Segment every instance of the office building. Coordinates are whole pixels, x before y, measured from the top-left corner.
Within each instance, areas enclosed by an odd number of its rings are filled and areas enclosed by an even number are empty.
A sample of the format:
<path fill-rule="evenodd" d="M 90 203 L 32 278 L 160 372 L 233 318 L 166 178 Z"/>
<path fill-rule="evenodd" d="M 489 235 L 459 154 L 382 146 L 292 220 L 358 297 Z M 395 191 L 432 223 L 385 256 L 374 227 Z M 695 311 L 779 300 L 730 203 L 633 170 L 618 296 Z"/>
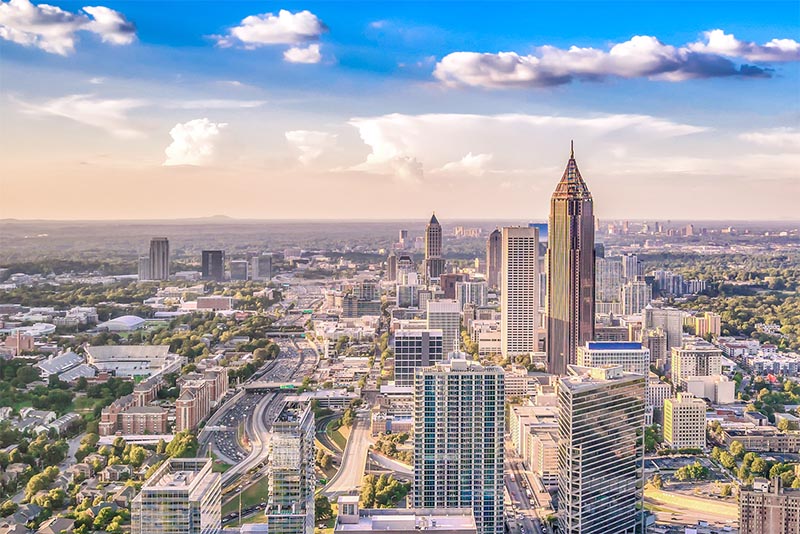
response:
<path fill-rule="evenodd" d="M 250 261 L 251 261 L 249 274 L 251 279 L 255 281 L 269 281 L 272 277 L 272 256 L 268 254 L 254 255 Z"/>
<path fill-rule="evenodd" d="M 154 280 L 168 280 L 170 272 L 170 251 L 168 238 L 164 237 L 155 237 L 150 240 L 149 263 L 149 279 Z"/>
<path fill-rule="evenodd" d="M 644 309 L 643 325 L 643 329 L 651 329 L 659 327 L 666 333 L 667 341 L 667 348 L 680 347 L 682 342 L 684 317 L 687 315 L 685 311 L 673 308 L 655 308 L 647 305 Z"/>
<path fill-rule="evenodd" d="M 485 282 L 478 282 L 466 281 L 464 282 L 457 282 L 455 286 L 455 298 L 462 310 L 466 304 L 472 304 L 478 307 L 485 307 L 488 303 L 488 284 Z"/>
<path fill-rule="evenodd" d="M 765 491 L 750 489 L 740 489 L 739 504 L 739 522 L 740 532 L 748 534 L 800 534 L 800 489 L 784 488 L 780 477 L 774 477 Z"/>
<path fill-rule="evenodd" d="M 709 400 L 712 404 L 732 404 L 735 400 L 735 392 L 736 382 L 731 380 L 726 375 L 713 375 L 709 376 L 686 377 L 683 382 L 687 392 L 697 397 Z"/>
<path fill-rule="evenodd" d="M 201 275 L 204 280 L 210 280 L 220 282 L 225 280 L 225 272 L 224 268 L 225 262 L 225 252 L 222 250 L 204 250 L 201 254 Z"/>
<path fill-rule="evenodd" d="M 150 267 L 150 260 L 149 256 L 143 256 L 138 259 L 137 270 L 138 278 L 140 281 L 144 281 L 151 280 Z"/>
<path fill-rule="evenodd" d="M 477 534 L 475 520 L 471 509 L 442 509 L 438 510 L 422 509 L 401 509 L 397 508 L 381 509 L 359 509 L 359 496 L 346 495 L 338 498 L 337 502 L 339 511 L 334 529 L 334 534 L 417 534 L 424 532 L 431 534 Z"/>
<path fill-rule="evenodd" d="M 426 227 L 424 245 L 425 253 L 424 274 L 427 282 L 439 278 L 441 274 L 445 272 L 445 261 L 442 256 L 443 240 L 442 229 L 434 213 Z"/>
<path fill-rule="evenodd" d="M 527 354 L 538 351 L 539 304 L 538 247 L 538 229 L 530 227 L 503 227 L 502 232 L 502 263 L 503 271 L 501 277 L 501 351 L 504 356 L 512 356 L 520 354 Z"/>
<path fill-rule="evenodd" d="M 461 325 L 461 308 L 456 300 L 435 300 L 427 302 L 427 328 L 433 330 L 442 330 L 442 336 L 443 350 L 445 357 L 451 352 L 458 351 L 461 343 L 460 327 Z"/>
<path fill-rule="evenodd" d="M 620 301 L 622 284 L 623 283 L 622 262 L 617 258 L 597 258 L 596 263 L 596 272 L 595 276 L 596 284 L 596 300 L 599 302 L 611 303 Z"/>
<path fill-rule="evenodd" d="M 636 254 L 626 254 L 621 257 L 622 267 L 622 274 L 624 279 L 629 282 L 636 280 L 643 275 L 642 269 L 642 265 Z"/>
<path fill-rule="evenodd" d="M 213 460 L 209 458 L 172 458 L 165 461 L 144 483 L 140 492 L 134 499 L 131 506 L 132 534 L 218 534 L 222 531 L 221 518 L 221 475 L 212 471 Z"/>
<path fill-rule="evenodd" d="M 501 368 L 494 366 L 486 367 L 462 357 L 417 370 L 414 385 L 414 477 L 413 508 L 437 509 L 468 508 L 473 510 L 478 534 L 504 534 L 504 443 L 505 411 L 504 376 Z"/>
<path fill-rule="evenodd" d="M 569 376 L 560 378 L 558 390 L 558 413 L 559 429 L 558 452 L 559 477 L 558 488 L 559 510 L 558 519 L 559 531 L 563 534 L 632 534 L 643 531 L 641 508 L 642 504 L 644 446 L 643 439 L 645 377 L 624 372 L 621 367 L 592 368 L 569 366 Z"/>
<path fill-rule="evenodd" d="M 442 273 L 439 279 L 439 286 L 442 292 L 442 297 L 445 299 L 456 299 L 456 284 L 462 282 L 469 281 L 469 275 L 465 273 Z"/>
<path fill-rule="evenodd" d="M 270 534 L 314 534 L 314 529 L 315 447 L 314 443 L 315 435 L 314 416 L 309 403 L 303 402 L 293 396 L 285 401 L 272 428 L 272 433 L 269 444 L 269 485 L 265 513 L 267 520 L 267 529 Z"/>
<path fill-rule="evenodd" d="M 722 371 L 721 363 L 722 351 L 714 345 L 696 337 L 686 337 L 681 347 L 672 348 L 671 355 L 671 377 L 674 388 L 684 387 L 684 380 L 690 377 L 698 377 L 716 375 L 720 375 Z"/>
<path fill-rule="evenodd" d="M 232 260 L 230 263 L 230 279 L 234 281 L 243 281 L 248 280 L 248 272 L 249 262 L 246 260 Z"/>
<path fill-rule="evenodd" d="M 651 364 L 656 366 L 661 369 L 665 369 L 670 353 L 667 347 L 667 338 L 666 333 L 662 328 L 658 327 L 653 329 L 648 329 L 642 332 L 642 345 L 650 351 Z"/>
<path fill-rule="evenodd" d="M 650 357 L 649 350 L 643 347 L 641 343 L 631 342 L 595 342 L 587 343 L 578 349 L 577 365 L 587 367 L 621 366 L 624 371 L 644 376 L 649 373 Z"/>
<path fill-rule="evenodd" d="M 702 338 L 706 338 L 707 335 L 711 335 L 714 338 L 719 337 L 721 333 L 721 316 L 718 314 L 710 312 L 704 312 L 703 314 L 693 317 L 695 335 Z"/>
<path fill-rule="evenodd" d="M 387 258 L 386 267 L 386 277 L 387 281 L 394 282 L 397 280 L 398 274 L 398 258 L 393 249 L 389 254 Z"/>
<path fill-rule="evenodd" d="M 664 406 L 664 401 L 672 396 L 672 386 L 667 382 L 662 381 L 659 376 L 651 372 L 648 375 L 645 392 L 645 406 L 661 411 Z"/>
<path fill-rule="evenodd" d="M 688 393 L 678 393 L 675 398 L 668 398 L 664 400 L 663 427 L 663 435 L 665 443 L 674 449 L 687 448 L 704 449 L 706 445 L 706 402 Z"/>
<path fill-rule="evenodd" d="M 622 287 L 621 293 L 622 311 L 622 315 L 629 315 L 640 314 L 644 309 L 652 300 L 652 289 L 650 285 L 643 280 L 633 280 L 625 283 Z"/>
<path fill-rule="evenodd" d="M 547 274 L 548 278 L 547 312 L 547 334 L 546 347 L 548 358 L 548 373 L 566 375 L 567 365 L 576 362 L 577 348 L 594 339 L 595 282 L 594 265 L 594 221 L 592 196 L 579 172 L 572 149 L 569 160 L 563 175 L 552 196 L 548 233 Z"/>
<path fill-rule="evenodd" d="M 412 386 L 414 382 L 414 374 L 416 369 L 433 365 L 443 359 L 443 335 L 442 330 L 397 330 L 394 335 L 394 353 L 395 367 L 394 372 L 395 384 L 399 386 Z"/>
<path fill-rule="evenodd" d="M 489 287 L 494 288 L 500 288 L 501 281 L 503 251 L 502 246 L 502 234 L 500 230 L 496 228 L 489 236 L 487 241 L 486 260 L 486 274 Z"/>

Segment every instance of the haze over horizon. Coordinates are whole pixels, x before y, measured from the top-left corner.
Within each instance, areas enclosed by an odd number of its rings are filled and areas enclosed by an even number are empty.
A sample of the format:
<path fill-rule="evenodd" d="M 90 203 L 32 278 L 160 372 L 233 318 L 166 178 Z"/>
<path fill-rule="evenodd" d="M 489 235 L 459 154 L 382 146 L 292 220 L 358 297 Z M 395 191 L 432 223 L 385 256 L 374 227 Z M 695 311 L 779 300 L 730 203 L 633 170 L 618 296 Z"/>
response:
<path fill-rule="evenodd" d="M 800 17 L 796 2 L 676 3 L 469 3 L 454 10 L 451 3 L 416 4 L 366 3 L 347 11 L 333 2 L 277 3 L 234 2 L 189 4 L 110 1 L 93 8 L 71 1 L 55 1 L 49 10 L 27 0 L 0 1 L 0 54 L 4 76 L 0 87 L 2 219 L 95 220 L 151 220 L 205 218 L 216 212 L 238 219 L 291 220 L 416 220 L 436 211 L 445 220 L 472 219 L 539 220 L 547 217 L 550 196 L 563 171 L 573 138 L 578 165 L 594 197 L 598 218 L 652 220 L 794 220 L 800 189 Z"/>

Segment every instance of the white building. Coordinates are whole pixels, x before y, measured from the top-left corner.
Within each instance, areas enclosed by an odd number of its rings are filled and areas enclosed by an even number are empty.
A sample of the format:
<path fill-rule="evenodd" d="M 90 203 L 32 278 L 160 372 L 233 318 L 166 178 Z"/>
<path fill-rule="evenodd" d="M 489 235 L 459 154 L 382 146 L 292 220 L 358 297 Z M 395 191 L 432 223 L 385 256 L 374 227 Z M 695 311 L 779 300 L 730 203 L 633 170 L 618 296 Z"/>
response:
<path fill-rule="evenodd" d="M 678 393 L 676 398 L 667 398 L 664 403 L 664 424 L 663 431 L 664 441 L 672 448 L 693 448 L 704 449 L 706 445 L 706 403 L 701 399 L 687 393 Z"/>
<path fill-rule="evenodd" d="M 641 343 L 633 342 L 598 342 L 587 342 L 585 346 L 578 347 L 577 364 L 585 367 L 622 366 L 624 371 L 644 376 L 648 375 L 650 362 L 650 354 L 649 349 L 643 347 Z"/>
<path fill-rule="evenodd" d="M 712 375 L 710 376 L 695 376 L 689 377 L 684 380 L 684 385 L 687 392 L 697 397 L 707 399 L 714 404 L 732 404 L 735 400 L 735 382 L 730 380 L 727 376 L 721 375 Z"/>
<path fill-rule="evenodd" d="M 651 306 L 646 306 L 644 310 L 644 320 L 643 329 L 653 329 L 659 327 L 666 333 L 668 350 L 674 347 L 680 347 L 682 342 L 684 318 L 688 314 L 682 310 L 671 308 L 654 308 Z"/>
<path fill-rule="evenodd" d="M 488 300 L 488 283 L 481 281 L 468 281 L 464 282 L 457 282 L 455 285 L 456 298 L 462 310 L 466 304 L 473 304 L 479 307 L 487 306 Z"/>
<path fill-rule="evenodd" d="M 433 330 L 441 330 L 442 334 L 443 351 L 445 355 L 459 350 L 461 343 L 460 337 L 461 315 L 461 308 L 457 301 L 449 299 L 427 301 L 427 328 Z"/>
<path fill-rule="evenodd" d="M 671 359 L 671 378 L 674 387 L 685 387 L 684 380 L 690 377 L 721 375 L 721 365 L 722 351 L 714 345 L 696 337 L 686 337 L 681 347 L 673 347 Z"/>
<path fill-rule="evenodd" d="M 502 252 L 503 256 L 501 282 L 501 349 L 504 356 L 532 353 L 538 351 L 539 299 L 538 248 L 539 242 L 538 229 L 527 227 L 503 227 L 502 232 Z"/>
<path fill-rule="evenodd" d="M 633 280 L 624 284 L 621 291 L 622 311 L 623 315 L 629 315 L 640 314 L 645 307 L 649 305 L 652 300 L 652 287 L 646 282 L 642 280 Z"/>

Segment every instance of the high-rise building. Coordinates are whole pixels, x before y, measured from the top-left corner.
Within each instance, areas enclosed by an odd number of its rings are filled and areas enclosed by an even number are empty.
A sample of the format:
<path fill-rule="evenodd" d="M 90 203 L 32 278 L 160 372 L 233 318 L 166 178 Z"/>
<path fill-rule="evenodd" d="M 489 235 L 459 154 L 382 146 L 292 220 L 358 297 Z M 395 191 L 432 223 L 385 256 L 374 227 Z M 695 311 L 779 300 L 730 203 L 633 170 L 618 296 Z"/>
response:
<path fill-rule="evenodd" d="M 501 298 L 501 350 L 504 357 L 538 352 L 539 301 L 538 250 L 538 229 L 530 227 L 503 227 L 501 247 L 502 251 Z"/>
<path fill-rule="evenodd" d="M 143 256 L 138 259 L 138 264 L 137 268 L 138 278 L 141 281 L 151 280 L 150 267 L 150 260 L 149 256 Z"/>
<path fill-rule="evenodd" d="M 149 260 L 150 266 L 150 270 L 149 275 L 151 280 L 168 280 L 170 272 L 170 251 L 168 238 L 164 237 L 153 237 L 150 242 Z"/>
<path fill-rule="evenodd" d="M 269 443 L 269 479 L 266 514 L 268 532 L 278 534 L 314 534 L 314 490 L 316 481 L 315 474 L 315 433 L 314 416 L 309 403 L 301 401 L 299 397 L 289 397 L 285 401 L 272 427 L 272 433 Z"/>
<path fill-rule="evenodd" d="M 445 299 L 456 299 L 456 283 L 463 282 L 469 280 L 469 275 L 465 273 L 444 273 L 440 275 L 439 281 L 439 285 L 442 291 L 442 297 Z"/>
<path fill-rule="evenodd" d="M 213 461 L 209 458 L 173 458 L 165 461 L 144 483 L 139 494 L 134 499 L 131 506 L 132 534 L 218 534 L 222 532 L 221 517 L 221 479 L 219 473 L 214 473 L 212 469 Z"/>
<path fill-rule="evenodd" d="M 643 280 L 633 280 L 625 283 L 622 287 L 622 311 L 623 315 L 628 315 L 639 314 L 652 300 L 652 289 L 650 285 Z"/>
<path fill-rule="evenodd" d="M 615 258 L 597 258 L 596 263 L 596 272 L 595 276 L 596 284 L 596 298 L 598 302 L 604 302 L 608 303 L 620 301 L 623 277 L 622 272 L 622 262 Z"/>
<path fill-rule="evenodd" d="M 627 372 L 645 376 L 649 373 L 650 357 L 649 350 L 640 343 L 632 342 L 603 342 L 595 341 L 587 343 L 578 349 L 577 365 L 585 367 L 621 366 Z"/>
<path fill-rule="evenodd" d="M 260 255 L 256 255 L 251 258 L 251 262 L 249 274 L 252 280 L 263 281 L 269 281 L 272 277 L 272 256 L 269 254 L 262 254 Z"/>
<path fill-rule="evenodd" d="M 416 369 L 433 365 L 437 362 L 442 361 L 444 355 L 442 340 L 443 335 L 441 330 L 397 330 L 394 335 L 394 354 L 395 364 L 394 375 L 396 386 L 412 386 L 414 382 L 414 374 Z"/>
<path fill-rule="evenodd" d="M 622 256 L 622 274 L 625 280 L 629 282 L 637 279 L 643 274 L 642 269 L 642 265 L 638 258 L 638 256 L 634 254 L 626 254 Z"/>
<path fill-rule="evenodd" d="M 398 272 L 398 259 L 393 249 L 389 254 L 387 258 L 387 262 L 386 279 L 391 282 L 395 282 L 397 280 Z"/>
<path fill-rule="evenodd" d="M 445 261 L 442 255 L 442 246 L 443 242 L 442 229 L 434 213 L 426 227 L 424 247 L 425 251 L 425 269 L 424 276 L 429 283 L 432 279 L 438 279 L 445 270 Z"/>
<path fill-rule="evenodd" d="M 714 345 L 696 337 L 687 337 L 681 347 L 672 347 L 671 358 L 671 377 L 674 388 L 683 387 L 683 381 L 690 377 L 720 375 L 722 371 L 721 366 L 722 351 Z"/>
<path fill-rule="evenodd" d="M 654 308 L 650 306 L 644 308 L 643 329 L 650 329 L 658 327 L 662 328 L 666 334 L 667 340 L 667 348 L 680 347 L 682 343 L 684 317 L 687 315 L 685 311 L 673 308 Z"/>
<path fill-rule="evenodd" d="M 695 334 L 696 336 L 705 338 L 709 334 L 715 338 L 720 336 L 721 332 L 721 316 L 718 314 L 710 312 L 704 312 L 703 314 L 694 317 Z"/>
<path fill-rule="evenodd" d="M 668 398 L 664 400 L 664 420 L 663 431 L 664 441 L 673 449 L 687 448 L 705 449 L 706 444 L 706 405 L 705 401 L 690 394 L 678 393 L 675 398 Z"/>
<path fill-rule="evenodd" d="M 414 477 L 413 504 L 415 508 L 468 508 L 473 510 L 478 534 L 503 534 L 504 530 L 504 451 L 505 411 L 504 376 L 501 368 L 494 366 L 485 367 L 476 362 L 457 357 L 434 366 L 417 370 L 414 385 Z"/>
<path fill-rule="evenodd" d="M 767 490 L 744 489 L 740 490 L 739 503 L 739 524 L 740 532 L 748 534 L 800 534 L 800 489 L 783 488 L 781 476 L 773 478 Z"/>
<path fill-rule="evenodd" d="M 651 364 L 661 369 L 665 369 L 670 353 L 667 347 L 667 339 L 666 332 L 659 327 L 642 331 L 642 345 L 650 350 Z"/>
<path fill-rule="evenodd" d="M 225 274 L 224 268 L 225 262 L 225 252 L 222 250 L 203 250 L 201 254 L 202 259 L 201 264 L 201 275 L 203 279 L 220 282 L 224 280 Z"/>
<path fill-rule="evenodd" d="M 461 312 L 462 309 L 457 301 L 449 299 L 427 301 L 427 325 L 428 329 L 437 329 L 442 331 L 443 352 L 445 356 L 452 352 L 459 350 L 461 339 L 460 340 Z"/>
<path fill-rule="evenodd" d="M 483 307 L 487 305 L 488 301 L 488 284 L 482 281 L 480 282 L 466 281 L 456 283 L 455 290 L 455 298 L 462 310 L 466 304 L 472 304 L 478 307 Z"/>
<path fill-rule="evenodd" d="M 249 262 L 246 260 L 232 260 L 230 263 L 230 276 L 231 280 L 238 281 L 243 281 L 248 279 L 248 272 Z"/>
<path fill-rule="evenodd" d="M 502 260 L 503 256 L 502 241 L 502 234 L 500 230 L 496 228 L 489 236 L 487 241 L 486 256 L 486 274 L 489 287 L 494 288 L 500 288 L 500 279 L 502 271 Z"/>
<path fill-rule="evenodd" d="M 563 175 L 552 196 L 548 233 L 547 274 L 548 278 L 547 317 L 547 341 L 548 371 L 553 374 L 566 374 L 567 365 L 575 362 L 578 347 L 593 339 L 594 335 L 595 284 L 594 263 L 594 221 L 592 196 L 579 171 L 572 151 Z"/>
<path fill-rule="evenodd" d="M 398 233 L 398 245 L 399 245 L 401 249 L 405 249 L 407 247 L 408 243 L 408 230 L 406 229 L 401 229 Z"/>
<path fill-rule="evenodd" d="M 559 429 L 558 452 L 559 478 L 558 489 L 559 511 L 558 517 L 559 531 L 565 534 L 632 534 L 643 531 L 641 509 L 643 493 L 644 444 L 643 439 L 645 377 L 624 372 L 621 367 L 589 368 L 569 365 L 570 375 L 560 379 L 558 390 L 558 413 Z"/>

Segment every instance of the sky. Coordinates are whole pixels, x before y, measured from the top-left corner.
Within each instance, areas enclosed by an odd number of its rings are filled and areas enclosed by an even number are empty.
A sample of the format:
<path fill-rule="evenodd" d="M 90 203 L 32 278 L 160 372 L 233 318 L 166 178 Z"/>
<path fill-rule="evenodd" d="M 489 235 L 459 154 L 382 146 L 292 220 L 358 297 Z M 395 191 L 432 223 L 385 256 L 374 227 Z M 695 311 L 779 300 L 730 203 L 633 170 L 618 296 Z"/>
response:
<path fill-rule="evenodd" d="M 541 219 L 547 216 L 551 194 L 566 165 L 572 139 L 580 170 L 595 198 L 595 213 L 602 219 L 800 219 L 800 2 L 599 2 L 436 2 L 97 1 L 99 5 L 55 0 L 50 5 L 22 0 L 0 0 L 0 219 L 160 219 L 220 215 L 261 219 L 422 219 L 435 210 L 439 219 Z"/>

